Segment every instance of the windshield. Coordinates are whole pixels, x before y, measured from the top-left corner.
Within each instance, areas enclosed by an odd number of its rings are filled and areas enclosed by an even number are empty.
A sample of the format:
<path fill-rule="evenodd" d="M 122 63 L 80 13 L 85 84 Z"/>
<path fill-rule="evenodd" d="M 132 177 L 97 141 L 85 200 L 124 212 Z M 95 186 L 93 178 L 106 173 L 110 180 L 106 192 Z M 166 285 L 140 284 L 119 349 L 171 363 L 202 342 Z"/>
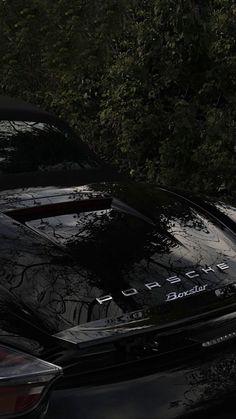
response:
<path fill-rule="evenodd" d="M 62 131 L 57 127 L 47 123 L 41 122 L 13 121 L 4 120 L 0 122 L 0 174 L 10 174 L 28 172 L 69 171 L 74 170 L 87 169 L 99 167 L 99 164 L 93 155 L 78 139 L 71 131 Z"/>

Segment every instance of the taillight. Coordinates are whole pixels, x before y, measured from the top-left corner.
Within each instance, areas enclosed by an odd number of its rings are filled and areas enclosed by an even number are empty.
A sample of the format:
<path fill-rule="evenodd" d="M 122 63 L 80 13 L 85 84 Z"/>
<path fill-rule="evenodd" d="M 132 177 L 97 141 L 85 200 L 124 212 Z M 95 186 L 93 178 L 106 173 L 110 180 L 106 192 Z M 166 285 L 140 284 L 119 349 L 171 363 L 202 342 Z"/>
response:
<path fill-rule="evenodd" d="M 62 368 L 22 352 L 0 345 L 0 418 L 11 416 L 12 417 L 27 413 L 36 408 L 54 380 L 62 374 Z"/>

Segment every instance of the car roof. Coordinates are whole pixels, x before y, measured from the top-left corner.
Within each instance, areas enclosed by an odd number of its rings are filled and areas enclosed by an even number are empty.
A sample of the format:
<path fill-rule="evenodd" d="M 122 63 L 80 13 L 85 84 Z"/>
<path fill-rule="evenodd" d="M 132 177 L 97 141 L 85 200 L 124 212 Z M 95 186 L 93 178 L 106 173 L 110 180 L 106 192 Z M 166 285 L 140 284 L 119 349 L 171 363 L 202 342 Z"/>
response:
<path fill-rule="evenodd" d="M 35 105 L 30 104 L 22 100 L 13 98 L 8 96 L 0 96 L 0 120 L 8 120 L 25 121 L 42 122 L 46 122 L 54 124 L 63 128 L 67 127 L 67 124 L 62 120 L 52 113 L 42 110 Z"/>

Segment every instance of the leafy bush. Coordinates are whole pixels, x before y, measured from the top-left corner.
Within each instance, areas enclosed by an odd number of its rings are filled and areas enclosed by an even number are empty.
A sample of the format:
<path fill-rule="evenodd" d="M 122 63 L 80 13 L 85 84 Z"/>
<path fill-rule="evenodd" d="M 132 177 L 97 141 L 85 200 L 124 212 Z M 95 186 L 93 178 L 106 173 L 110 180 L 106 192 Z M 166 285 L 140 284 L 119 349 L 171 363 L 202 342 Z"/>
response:
<path fill-rule="evenodd" d="M 26 1 L 20 0 L 2 1 L 0 6 L 1 56 L 0 78 L 1 93 L 20 97 L 53 111 L 70 121 L 82 138 L 96 151 L 136 178 L 207 192 L 215 191 L 223 183 L 235 189 L 235 175 L 236 64 L 236 6 L 234 0 L 211 0 L 204 2 L 193 0 L 123 0 L 78 0 L 50 2 L 43 0 Z"/>

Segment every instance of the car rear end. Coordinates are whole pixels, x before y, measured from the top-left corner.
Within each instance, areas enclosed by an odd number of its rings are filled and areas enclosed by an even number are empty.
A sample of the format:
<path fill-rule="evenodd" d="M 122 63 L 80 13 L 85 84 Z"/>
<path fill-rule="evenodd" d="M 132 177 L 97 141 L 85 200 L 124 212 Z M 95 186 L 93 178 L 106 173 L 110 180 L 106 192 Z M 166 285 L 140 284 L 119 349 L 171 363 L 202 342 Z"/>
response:
<path fill-rule="evenodd" d="M 47 418 L 65 418 L 106 419 L 110 418 L 139 419 L 194 417 L 224 417 L 223 405 L 227 406 L 229 417 L 234 418 L 232 409 L 236 386 L 235 378 L 236 368 L 235 315 L 227 314 L 200 321 L 161 333 L 147 332 L 130 337 L 115 337 L 113 343 L 108 342 L 82 349 L 77 348 L 77 354 L 73 354 L 73 362 L 68 359 L 64 366 L 64 376 L 58 380 L 52 393 Z"/>

